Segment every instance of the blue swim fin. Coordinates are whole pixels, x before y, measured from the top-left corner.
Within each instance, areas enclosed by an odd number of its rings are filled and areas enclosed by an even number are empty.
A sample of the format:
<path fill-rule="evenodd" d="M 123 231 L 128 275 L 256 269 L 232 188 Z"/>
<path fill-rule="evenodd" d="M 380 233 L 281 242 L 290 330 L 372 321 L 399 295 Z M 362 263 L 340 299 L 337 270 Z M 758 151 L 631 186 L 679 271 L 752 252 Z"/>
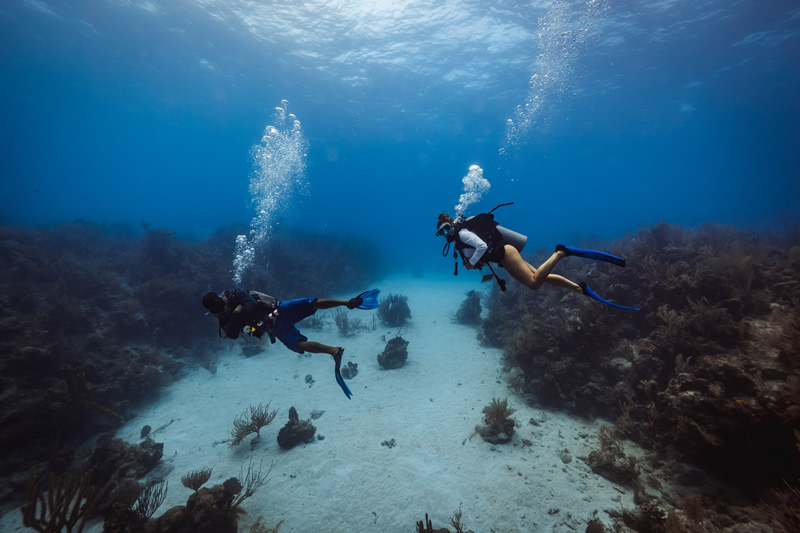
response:
<path fill-rule="evenodd" d="M 339 385 L 349 400 L 352 396 L 352 393 L 348 387 L 339 373 L 337 373 L 336 376 L 336 380 Z"/>
<path fill-rule="evenodd" d="M 372 289 L 359 294 L 355 299 L 361 298 L 362 302 L 361 304 L 355 307 L 355 308 L 367 310 L 374 309 L 379 307 L 380 303 L 378 298 L 380 293 L 380 289 Z"/>
<path fill-rule="evenodd" d="M 610 263 L 621 267 L 625 267 L 626 261 L 625 259 L 605 252 L 579 248 L 558 244 L 556 247 L 556 251 L 564 251 L 567 256 L 576 256 Z"/>
<path fill-rule="evenodd" d="M 583 294 L 588 296 L 600 302 L 613 307 L 626 310 L 641 310 L 641 307 L 629 307 L 616 304 L 608 301 L 602 298 L 593 291 L 585 282 L 581 282 L 580 285 Z"/>
<path fill-rule="evenodd" d="M 337 383 L 341 388 L 349 400 L 352 396 L 352 393 L 349 388 L 344 381 L 341 375 L 340 371 L 344 348 L 339 348 L 338 352 L 333 356 L 335 361 L 335 375 Z"/>

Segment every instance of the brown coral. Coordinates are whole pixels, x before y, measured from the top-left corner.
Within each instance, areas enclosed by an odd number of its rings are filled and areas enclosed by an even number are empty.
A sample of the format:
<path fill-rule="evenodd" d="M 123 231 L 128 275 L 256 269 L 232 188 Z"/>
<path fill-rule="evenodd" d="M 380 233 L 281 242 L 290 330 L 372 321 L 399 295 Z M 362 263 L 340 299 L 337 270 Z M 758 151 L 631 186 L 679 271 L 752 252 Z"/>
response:
<path fill-rule="evenodd" d="M 502 401 L 494 397 L 491 402 L 483 408 L 484 418 L 485 424 L 476 426 L 476 432 L 487 442 L 494 444 L 499 444 L 508 442 L 513 438 L 515 422 L 510 416 L 517 411 L 509 407 L 507 398 Z"/>
<path fill-rule="evenodd" d="M 211 475 L 212 469 L 202 469 L 193 471 L 181 477 L 181 481 L 184 486 L 191 489 L 196 492 L 198 491 L 201 486 L 207 482 Z"/>

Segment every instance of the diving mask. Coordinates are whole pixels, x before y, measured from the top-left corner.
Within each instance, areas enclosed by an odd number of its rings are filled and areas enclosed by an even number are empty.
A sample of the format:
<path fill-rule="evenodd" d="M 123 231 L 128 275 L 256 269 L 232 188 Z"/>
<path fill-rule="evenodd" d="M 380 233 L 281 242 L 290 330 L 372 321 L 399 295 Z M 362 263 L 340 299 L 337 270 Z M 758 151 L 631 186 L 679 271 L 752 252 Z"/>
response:
<path fill-rule="evenodd" d="M 448 222 L 446 222 L 439 226 L 439 227 L 436 233 L 436 236 L 446 236 L 450 235 L 453 231 L 453 229 L 454 229 L 452 224 Z"/>

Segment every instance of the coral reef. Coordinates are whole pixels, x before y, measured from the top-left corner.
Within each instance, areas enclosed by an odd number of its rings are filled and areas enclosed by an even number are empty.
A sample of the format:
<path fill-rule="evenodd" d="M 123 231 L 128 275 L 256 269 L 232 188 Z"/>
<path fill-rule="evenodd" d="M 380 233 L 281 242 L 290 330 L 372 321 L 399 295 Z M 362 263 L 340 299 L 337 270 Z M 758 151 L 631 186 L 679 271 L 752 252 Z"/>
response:
<path fill-rule="evenodd" d="M 634 494 L 635 508 L 622 510 L 609 509 L 605 512 L 614 519 L 614 531 L 649 533 L 702 533 L 715 531 L 738 532 L 781 532 L 796 531 L 797 523 L 792 521 L 791 514 L 796 515 L 796 506 L 791 510 L 780 502 L 768 502 L 761 499 L 759 494 L 756 501 L 748 503 L 740 490 L 725 490 L 717 486 L 707 494 L 699 494 L 681 484 L 679 478 L 670 477 L 662 471 L 653 471 L 669 483 L 663 487 L 653 474 L 648 475 L 648 488 L 652 493 L 646 491 L 641 481 L 634 484 Z"/>
<path fill-rule="evenodd" d="M 384 335 L 382 338 L 386 343 L 384 351 L 377 356 L 378 363 L 382 369 L 397 369 L 403 367 L 409 354 L 407 348 L 409 342 L 404 340 L 399 334 L 387 342 Z"/>
<path fill-rule="evenodd" d="M 103 533 L 124 533 L 134 530 L 144 533 L 188 533 L 192 532 L 219 533 L 237 533 L 239 514 L 232 504 L 235 494 L 223 485 L 216 485 L 210 488 L 202 488 L 190 495 L 185 506 L 173 507 L 157 518 L 141 520 L 132 510 L 121 505 L 116 506 L 104 523 Z"/>
<path fill-rule="evenodd" d="M 168 481 L 154 479 L 148 481 L 142 488 L 134 504 L 131 509 L 137 517 L 139 522 L 144 522 L 150 519 L 166 498 L 168 487 Z"/>
<path fill-rule="evenodd" d="M 215 321 L 205 316 L 199 300 L 206 291 L 227 289 L 236 235 L 244 232 L 242 228 L 230 227 L 203 241 L 182 240 L 168 230 L 144 227 L 144 232 L 122 225 L 103 227 L 86 223 L 64 224 L 48 228 L 28 228 L 0 224 L 0 364 L 0 386 L 4 401 L 0 419 L 4 432 L 0 452 L 0 503 L 19 503 L 25 491 L 25 474 L 32 464 L 47 463 L 48 470 L 59 476 L 73 460 L 75 446 L 93 435 L 115 429 L 143 403 L 153 400 L 160 389 L 179 377 L 184 368 L 202 366 L 212 373 L 217 369 L 216 349 L 220 344 Z M 276 232 L 264 253 L 282 269 L 253 268 L 245 277 L 246 286 L 258 288 L 280 287 L 282 298 L 351 291 L 369 284 L 380 269 L 380 256 L 374 246 L 359 239 L 357 247 L 352 239 Z M 314 250 L 314 261 L 296 250 Z"/>
<path fill-rule="evenodd" d="M 35 468 L 31 467 L 27 503 L 21 507 L 24 524 L 38 531 L 81 531 L 87 521 L 95 514 L 106 514 L 116 509 L 124 509 L 137 524 L 149 518 L 166 496 L 166 484 L 157 480 L 151 481 L 142 486 L 136 479 L 146 476 L 160 461 L 163 445 L 154 443 L 148 436 L 140 445 L 131 445 L 113 437 L 113 434 L 103 434 L 98 439 L 94 449 L 83 455 L 86 459 L 85 463 L 69 470 L 57 477 L 51 471 L 46 488 L 41 479 L 36 479 Z"/>
<path fill-rule="evenodd" d="M 132 445 L 118 438 L 114 437 L 113 433 L 106 433 L 98 437 L 93 451 L 87 461 L 94 473 L 93 477 L 94 481 L 104 481 L 116 476 L 121 480 L 128 478 L 135 479 L 140 479 L 145 476 L 158 465 L 163 455 L 163 443 L 157 443 L 147 436 L 139 445 Z"/>
<path fill-rule="evenodd" d="M 107 503 L 112 507 L 118 504 L 122 505 L 127 508 L 132 508 L 138 499 L 143 487 L 139 482 L 130 478 L 121 480 L 114 489 L 109 492 Z"/>
<path fill-rule="evenodd" d="M 39 531 L 55 532 L 64 530 L 81 532 L 88 518 L 90 518 L 98 502 L 103 498 L 111 483 L 110 479 L 99 491 L 91 485 L 92 473 L 79 470 L 70 474 L 64 473 L 56 479 L 55 474 L 50 473 L 45 493 L 42 486 L 43 480 L 37 479 L 34 466 L 30 471 L 28 501 L 21 509 L 24 526 Z"/>
<path fill-rule="evenodd" d="M 636 462 L 634 458 L 626 456 L 621 445 L 612 427 L 602 425 L 598 432 L 599 449 L 590 452 L 587 462 L 593 472 L 619 484 L 626 485 L 632 484 L 637 474 L 636 469 Z"/>
<path fill-rule="evenodd" d="M 508 406 L 507 398 L 501 401 L 494 397 L 491 402 L 483 408 L 484 418 L 484 425 L 476 426 L 476 432 L 487 442 L 494 444 L 500 444 L 510 442 L 513 436 L 515 424 L 515 420 L 510 417 L 516 410 Z"/>
<path fill-rule="evenodd" d="M 300 420 L 297 412 L 295 408 L 291 407 L 289 411 L 289 420 L 285 426 L 280 430 L 277 437 L 277 441 L 281 448 L 288 450 L 303 442 L 307 443 L 313 441 L 316 431 L 316 427 L 308 420 Z"/>
<path fill-rule="evenodd" d="M 549 288 L 533 292 L 512 283 L 504 294 L 494 289 L 487 303 L 489 314 L 482 327 L 486 341 L 504 348 L 504 365 L 522 375 L 517 391 L 535 401 L 582 415 L 616 419 L 618 436 L 634 440 L 654 454 L 701 464 L 716 479 L 744 486 L 754 483 L 769 488 L 800 477 L 800 450 L 795 432 L 800 430 L 800 322 L 800 279 L 800 248 L 796 235 L 758 234 L 712 224 L 689 230 L 662 222 L 612 243 L 586 242 L 583 247 L 606 250 L 627 259 L 627 268 L 621 269 L 593 261 L 573 258 L 560 262 L 555 272 L 575 281 L 585 280 L 606 299 L 643 305 L 640 312 L 620 311 L 570 292 Z M 536 265 L 550 254 L 541 250 L 529 261 Z M 664 516 L 660 527 L 667 527 L 669 512 L 644 514 Z"/>
<path fill-rule="evenodd" d="M 407 302 L 408 298 L 402 295 L 395 295 L 389 294 L 383 298 L 377 311 L 377 318 L 385 325 L 391 327 L 399 327 L 404 325 L 411 317 L 411 312 Z"/>
<path fill-rule="evenodd" d="M 251 459 L 246 473 L 242 465 L 238 478 L 231 478 L 221 484 L 208 488 L 199 488 L 189 496 L 186 505 L 173 507 L 156 519 L 151 518 L 153 513 L 163 501 L 166 491 L 166 486 L 159 483 L 150 483 L 152 489 L 144 501 L 140 495 L 142 510 L 120 503 L 114 504 L 104 523 L 103 533 L 126 533 L 132 531 L 138 531 L 144 533 L 187 533 L 194 532 L 217 533 L 236 533 L 238 529 L 238 518 L 245 511 L 239 507 L 242 502 L 253 495 L 258 489 L 266 484 L 272 467 L 266 473 L 262 473 L 262 465 L 255 466 Z"/>

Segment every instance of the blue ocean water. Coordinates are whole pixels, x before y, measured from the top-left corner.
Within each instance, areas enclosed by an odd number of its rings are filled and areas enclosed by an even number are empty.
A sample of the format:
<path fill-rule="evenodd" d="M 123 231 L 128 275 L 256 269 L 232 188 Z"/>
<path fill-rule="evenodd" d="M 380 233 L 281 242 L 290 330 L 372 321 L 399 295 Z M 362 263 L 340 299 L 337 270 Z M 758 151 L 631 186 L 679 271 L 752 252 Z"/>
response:
<path fill-rule="evenodd" d="M 491 187 L 467 212 L 473 214 L 512 200 L 516 204 L 497 213 L 502 224 L 529 235 L 535 248 L 594 236 L 612 239 L 661 220 L 691 226 L 710 221 L 778 231 L 787 218 L 796 221 L 800 182 L 800 4 L 791 0 L 752 1 L 604 0 L 481 1 L 257 2 L 210 0 L 200 2 L 11 0 L 0 6 L 0 157 L 4 163 L 0 188 L 0 217 L 11 224 L 44 225 L 79 219 L 108 224 L 120 222 L 174 230 L 183 237 L 202 238 L 229 224 L 249 224 L 260 215 L 250 180 L 263 178 L 252 156 L 267 127 L 280 125 L 274 109 L 283 105 L 299 122 L 304 143 L 302 169 L 278 192 L 268 223 L 308 231 L 361 236 L 381 244 L 392 259 L 403 263 L 411 255 L 438 261 L 441 243 L 432 237 L 438 213 L 454 211 L 470 165 L 479 165 Z"/>

